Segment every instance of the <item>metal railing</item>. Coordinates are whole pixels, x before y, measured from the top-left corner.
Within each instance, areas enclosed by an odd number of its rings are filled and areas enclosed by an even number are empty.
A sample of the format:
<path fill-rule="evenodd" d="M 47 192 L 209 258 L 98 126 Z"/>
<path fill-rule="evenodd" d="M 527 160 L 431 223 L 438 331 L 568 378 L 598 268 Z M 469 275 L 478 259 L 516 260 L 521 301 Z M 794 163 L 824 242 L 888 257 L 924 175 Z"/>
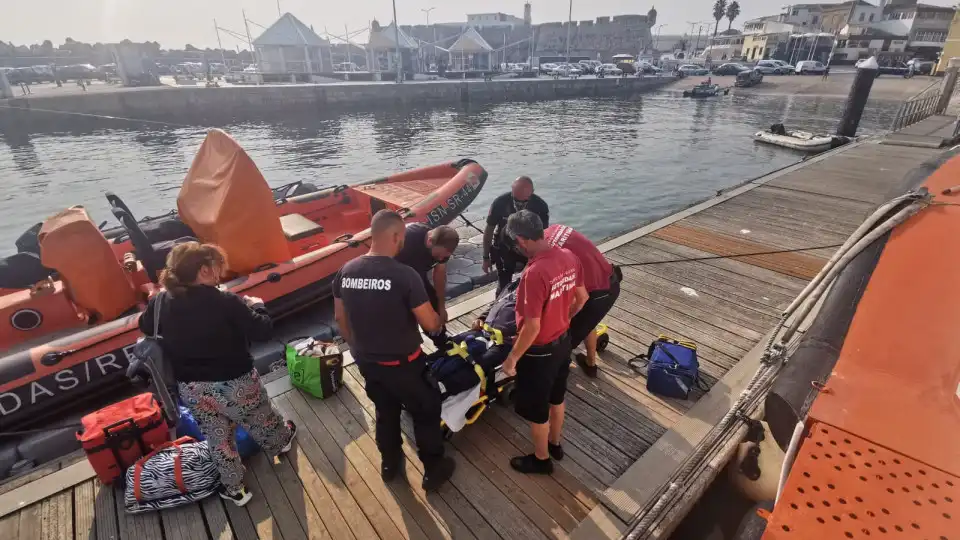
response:
<path fill-rule="evenodd" d="M 935 81 L 925 89 L 913 97 L 903 102 L 899 108 L 891 127 L 892 131 L 897 131 L 915 123 L 919 122 L 937 113 L 937 108 L 941 95 L 939 81 Z"/>

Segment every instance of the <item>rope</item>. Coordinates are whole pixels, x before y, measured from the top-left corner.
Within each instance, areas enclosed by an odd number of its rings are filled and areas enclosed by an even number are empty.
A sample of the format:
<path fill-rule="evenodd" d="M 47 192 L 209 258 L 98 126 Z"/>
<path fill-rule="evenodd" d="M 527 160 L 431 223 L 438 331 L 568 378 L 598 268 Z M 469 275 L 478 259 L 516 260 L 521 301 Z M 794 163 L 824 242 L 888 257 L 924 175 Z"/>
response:
<path fill-rule="evenodd" d="M 486 233 L 485 232 L 485 231 L 476 226 L 476 225 L 466 218 L 463 214 L 459 214 L 458 217 L 462 220 L 463 220 L 465 224 L 471 227 L 476 230 L 482 234 Z"/>
<path fill-rule="evenodd" d="M 763 251 L 739 254 L 710 256 L 691 258 L 670 259 L 666 260 L 623 264 L 617 264 L 617 266 L 624 267 L 644 266 L 649 265 L 683 262 L 690 262 L 721 259 L 727 259 L 743 257 L 778 254 L 808 251 L 823 249 L 837 248 L 842 246 L 842 244 L 833 244 L 827 245 L 783 250 Z"/>
<path fill-rule="evenodd" d="M 169 122 L 121 117 L 105 115 L 45 109 L 41 109 L 32 107 L 27 108 L 13 107 L 3 104 L 0 108 L 18 111 L 29 111 L 68 115 L 95 118 L 101 119 L 118 120 L 132 122 L 137 122 L 161 125 L 173 127 L 197 129 L 197 126 L 193 125 L 181 124 Z"/>

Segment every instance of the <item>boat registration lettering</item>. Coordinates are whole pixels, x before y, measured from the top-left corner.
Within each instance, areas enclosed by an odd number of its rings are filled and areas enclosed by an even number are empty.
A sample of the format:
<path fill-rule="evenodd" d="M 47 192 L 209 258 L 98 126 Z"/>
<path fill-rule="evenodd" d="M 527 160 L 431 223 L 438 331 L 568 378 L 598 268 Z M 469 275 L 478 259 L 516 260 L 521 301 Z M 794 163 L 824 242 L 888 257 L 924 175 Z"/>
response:
<path fill-rule="evenodd" d="M 122 348 L 88 360 L 84 362 L 62 370 L 7 392 L 0 394 L 0 416 L 7 416 L 17 413 L 25 406 L 30 407 L 72 391 L 98 380 L 125 370 L 133 356 L 134 343 Z"/>
<path fill-rule="evenodd" d="M 447 199 L 445 205 L 439 205 L 430 210 L 427 214 L 427 224 L 432 227 L 442 224 L 446 221 L 447 216 L 454 216 L 463 210 L 472 202 L 476 195 L 478 188 L 482 184 L 475 174 L 471 174 L 461 188 Z"/>

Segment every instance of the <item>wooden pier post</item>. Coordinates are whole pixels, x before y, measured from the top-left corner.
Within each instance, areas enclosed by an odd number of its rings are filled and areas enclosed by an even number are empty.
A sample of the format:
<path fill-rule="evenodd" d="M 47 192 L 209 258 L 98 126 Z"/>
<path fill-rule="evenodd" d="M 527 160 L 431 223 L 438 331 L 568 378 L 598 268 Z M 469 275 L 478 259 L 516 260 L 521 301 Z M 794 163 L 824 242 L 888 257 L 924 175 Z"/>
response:
<path fill-rule="evenodd" d="M 844 112 L 836 132 L 838 136 L 854 137 L 856 133 L 864 108 L 867 101 L 874 81 L 878 73 L 879 66 L 875 58 L 871 57 L 859 66 L 854 80 L 851 86 Z"/>
<path fill-rule="evenodd" d="M 954 57 L 949 59 L 945 72 L 943 82 L 941 86 L 941 93 L 935 110 L 937 114 L 942 114 L 946 109 L 949 104 L 955 88 L 958 76 L 958 72 L 960 72 L 960 58 Z"/>

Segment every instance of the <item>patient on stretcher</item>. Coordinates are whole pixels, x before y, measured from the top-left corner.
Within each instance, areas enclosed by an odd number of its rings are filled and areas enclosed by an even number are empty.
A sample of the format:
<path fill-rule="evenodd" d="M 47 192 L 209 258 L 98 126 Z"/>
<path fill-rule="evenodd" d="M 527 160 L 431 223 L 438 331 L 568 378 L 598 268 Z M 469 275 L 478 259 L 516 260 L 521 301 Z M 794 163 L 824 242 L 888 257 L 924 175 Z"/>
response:
<path fill-rule="evenodd" d="M 516 303 L 516 293 L 519 282 L 519 277 L 505 288 L 486 313 L 482 314 L 470 330 L 448 338 L 446 349 L 432 354 L 428 360 L 432 376 L 437 383 L 444 398 L 462 393 L 471 389 L 482 381 L 477 366 L 483 372 L 485 381 L 483 390 L 488 397 L 493 398 L 497 396 L 497 386 L 495 382 L 496 369 L 500 367 L 510 351 L 517 332 L 515 313 Z"/>

